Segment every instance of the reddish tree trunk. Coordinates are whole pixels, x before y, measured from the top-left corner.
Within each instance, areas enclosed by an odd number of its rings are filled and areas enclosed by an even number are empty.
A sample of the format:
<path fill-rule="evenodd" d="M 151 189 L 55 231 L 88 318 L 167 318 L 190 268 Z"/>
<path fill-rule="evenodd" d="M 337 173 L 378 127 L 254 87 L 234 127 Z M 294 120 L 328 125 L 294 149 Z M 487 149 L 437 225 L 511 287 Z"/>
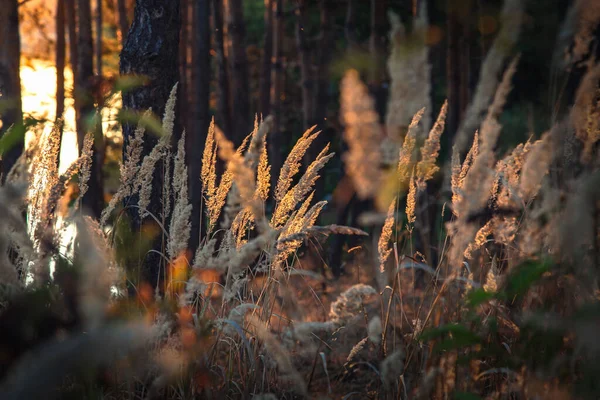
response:
<path fill-rule="evenodd" d="M 273 40 L 273 60 L 271 80 L 270 110 L 273 117 L 273 124 L 272 133 L 267 141 L 269 149 L 269 156 L 271 163 L 272 171 L 279 171 L 283 163 L 282 152 L 282 147 L 283 141 L 280 133 L 281 129 L 281 98 L 283 86 L 283 53 L 284 19 L 284 0 L 276 0 L 276 7 L 274 17 Z M 272 182 L 271 187 L 276 187 L 277 177 L 277 173 L 271 173 Z"/>
<path fill-rule="evenodd" d="M 102 168 L 103 140 L 100 121 L 90 124 L 96 111 L 94 104 L 94 96 L 92 92 L 93 64 L 94 59 L 92 33 L 90 0 L 78 0 L 77 8 L 78 24 L 78 55 L 77 74 L 75 75 L 76 121 L 79 152 L 81 153 L 85 136 L 89 132 L 94 132 L 95 138 L 94 142 L 91 172 L 88 184 L 89 188 L 82 200 L 82 204 L 86 212 L 89 212 L 92 216 L 99 217 L 104 206 L 104 202 Z"/>
<path fill-rule="evenodd" d="M 127 9 L 126 0 L 117 0 L 117 4 L 119 21 L 119 28 L 121 33 L 121 37 L 122 43 L 125 43 L 126 38 L 129 28 L 128 13 Z"/>
<path fill-rule="evenodd" d="M 205 142 L 210 119 L 209 110 L 210 84 L 210 0 L 194 0 L 193 5 L 193 55 L 192 70 L 194 77 L 193 81 L 194 107 L 192 123 L 193 128 L 186 137 L 187 154 L 189 169 L 189 177 L 190 199 L 192 206 L 190 248 L 194 251 L 198 245 L 202 235 L 200 222 L 202 217 L 201 212 L 202 188 L 199 178 L 202 165 L 202 149 Z"/>
<path fill-rule="evenodd" d="M 305 28 L 306 22 L 306 4 L 305 0 L 298 0 L 296 11 L 296 43 L 298 51 L 301 79 L 303 126 L 304 130 L 308 129 L 313 119 L 313 104 L 314 100 L 313 95 L 313 82 L 311 68 L 310 52 L 306 40 Z"/>
<path fill-rule="evenodd" d="M 126 112 L 143 112 L 150 108 L 158 115 L 162 116 L 170 93 L 177 80 L 178 74 L 178 55 L 180 27 L 180 12 L 179 1 L 169 0 L 137 0 L 132 24 L 120 56 L 120 74 L 146 76 L 147 85 L 123 93 L 123 107 Z M 164 262 L 160 254 L 162 241 L 160 237 L 151 244 L 156 252 L 140 253 L 142 280 L 154 287 L 160 278 L 159 271 L 163 271 Z M 164 180 L 162 162 L 154 171 L 152 186 L 153 189 L 148 211 L 155 215 L 162 216 L 162 191 Z M 136 195 L 124 201 L 128 205 L 127 212 L 134 232 L 140 232 L 143 224 L 135 207 L 139 200 Z M 136 124 L 123 123 L 124 153 L 135 132 Z M 157 138 L 152 135 L 146 135 L 143 146 L 142 157 L 148 155 L 157 143 Z M 138 264 L 127 267 L 137 268 Z"/>
<path fill-rule="evenodd" d="M 62 117 L 64 112 L 65 92 L 65 77 L 64 72 L 66 60 L 65 26 L 65 4 L 64 0 L 57 0 L 56 17 L 56 58 L 57 85 L 56 88 L 56 111 L 55 115 L 57 119 Z"/>
<path fill-rule="evenodd" d="M 103 11 L 102 0 L 96 0 L 96 18 L 95 22 L 96 26 L 96 42 L 95 53 L 96 69 L 96 73 L 98 76 L 102 76 L 102 48 L 103 26 Z"/>
<path fill-rule="evenodd" d="M 236 146 L 240 144 L 245 136 L 251 131 L 250 114 L 250 103 L 248 63 L 246 53 L 245 37 L 246 33 L 243 11 L 243 0 L 229 0 L 228 15 L 228 37 L 230 45 L 231 76 L 232 102 L 233 131 L 232 138 Z"/>
<path fill-rule="evenodd" d="M 217 64 L 218 95 L 217 102 L 217 122 L 223 131 L 228 137 L 232 137 L 231 109 L 230 92 L 228 65 L 228 61 L 225 53 L 223 15 L 224 6 L 223 5 L 223 0 L 212 0 L 214 32 L 214 44 L 216 52 Z"/>
<path fill-rule="evenodd" d="M 264 40 L 263 55 L 261 65 L 260 90 L 260 108 L 259 112 L 265 117 L 270 114 L 270 102 L 271 80 L 271 73 L 273 50 L 273 34 L 274 0 L 265 0 L 265 12 L 264 19 L 265 27 Z"/>

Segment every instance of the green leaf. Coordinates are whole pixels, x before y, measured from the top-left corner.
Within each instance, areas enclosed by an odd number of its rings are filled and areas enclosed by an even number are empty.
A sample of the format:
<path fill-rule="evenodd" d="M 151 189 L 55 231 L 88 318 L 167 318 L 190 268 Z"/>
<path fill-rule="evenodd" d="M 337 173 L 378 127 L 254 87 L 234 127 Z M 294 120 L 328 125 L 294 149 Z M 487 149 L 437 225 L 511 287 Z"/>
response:
<path fill-rule="evenodd" d="M 550 260 L 538 261 L 529 260 L 514 268 L 514 269 L 509 275 L 507 279 L 506 290 L 502 293 L 508 299 L 525 294 L 535 283 L 539 281 L 543 274 L 550 270 L 551 264 Z"/>
<path fill-rule="evenodd" d="M 19 143 L 23 143 L 25 136 L 25 130 L 24 125 L 20 124 L 18 125 L 14 125 L 7 129 L 0 139 L 0 156 L 4 155 Z"/>
<path fill-rule="evenodd" d="M 158 137 L 162 137 L 164 133 L 161 120 L 153 114 L 140 113 L 127 110 L 121 109 L 118 115 L 118 120 L 121 124 L 126 123 L 135 125 L 140 124 L 144 126 L 146 130 Z"/>
<path fill-rule="evenodd" d="M 131 91 L 144 85 L 148 82 L 148 78 L 144 76 L 134 75 L 124 75 L 116 79 L 114 85 L 113 92 L 126 92 Z"/>
<path fill-rule="evenodd" d="M 496 297 L 495 293 L 487 292 L 484 289 L 480 288 L 479 289 L 475 289 L 468 293 L 467 298 L 467 306 L 473 308 L 489 301 Z"/>

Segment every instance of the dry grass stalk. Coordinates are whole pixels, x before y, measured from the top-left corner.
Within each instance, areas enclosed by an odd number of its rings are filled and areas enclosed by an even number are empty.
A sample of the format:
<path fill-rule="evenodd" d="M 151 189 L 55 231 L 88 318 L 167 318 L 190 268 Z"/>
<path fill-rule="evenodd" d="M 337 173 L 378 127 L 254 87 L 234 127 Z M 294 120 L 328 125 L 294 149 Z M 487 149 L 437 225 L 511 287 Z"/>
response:
<path fill-rule="evenodd" d="M 79 165 L 80 176 L 79 185 L 79 201 L 80 203 L 88 190 L 88 182 L 91 175 L 91 171 L 93 154 L 94 134 L 89 132 L 85 137 L 82 149 L 82 153 L 80 158 Z"/>
<path fill-rule="evenodd" d="M 571 65 L 577 63 L 585 58 L 591 50 L 590 46 L 594 40 L 594 31 L 600 21 L 600 6 L 598 2 L 593 0 L 577 0 L 573 6 L 576 20 L 575 27 L 576 31 L 573 40 L 573 47 L 568 56 L 568 61 Z"/>
<path fill-rule="evenodd" d="M 138 204 L 139 208 L 140 218 L 145 218 L 148 214 L 147 210 L 151 199 L 153 177 L 155 172 L 156 164 L 160 161 L 166 158 L 170 150 L 174 124 L 175 114 L 175 108 L 177 87 L 176 83 L 171 92 L 168 100 L 165 106 L 165 112 L 162 125 L 162 135 L 156 145 L 147 156 L 145 156 L 139 170 L 135 185 L 135 189 L 139 194 L 139 200 Z"/>
<path fill-rule="evenodd" d="M 286 159 L 280 171 L 279 177 L 276 188 L 275 187 L 274 197 L 277 202 L 281 202 L 288 192 L 289 193 L 293 178 L 300 170 L 302 160 L 311 143 L 316 139 L 320 132 L 314 132 L 315 126 L 313 126 L 306 131 L 303 135 L 296 143 Z"/>
<path fill-rule="evenodd" d="M 454 265 L 459 265 L 468 246 L 474 238 L 479 228 L 474 226 L 466 220 L 469 215 L 478 212 L 486 206 L 492 192 L 495 178 L 492 168 L 495 158 L 494 150 L 501 128 L 498 119 L 510 90 L 512 77 L 516 69 L 517 59 L 514 59 L 506 71 L 492 103 L 489 108 L 487 116 L 481 126 L 481 142 L 478 147 L 478 153 L 467 173 L 461 188 L 463 194 L 457 204 L 453 206 L 460 219 L 448 225 L 449 231 L 454 232 L 452 239 L 452 244 L 449 255 L 450 263 Z"/>
<path fill-rule="evenodd" d="M 348 150 L 343 156 L 346 172 L 352 179 L 355 188 L 360 198 L 367 198 L 376 194 L 380 186 L 381 174 L 380 170 L 381 154 L 380 144 L 382 137 L 381 127 L 379 123 L 379 116 L 375 110 L 374 101 L 370 96 L 367 88 L 360 79 L 359 73 L 355 70 L 348 70 L 341 83 L 341 119 L 344 126 L 344 139 L 348 145 Z"/>
<path fill-rule="evenodd" d="M 377 294 L 377 291 L 371 286 L 363 284 L 356 284 L 340 294 L 338 298 L 330 305 L 329 319 L 338 324 L 343 324 L 363 312 L 364 306 L 364 300 L 369 296 Z"/>
<path fill-rule="evenodd" d="M 417 165 L 416 169 L 417 185 L 420 190 L 424 189 L 426 181 L 430 180 L 439 169 L 439 168 L 436 164 L 440 149 L 440 139 L 445 127 L 445 123 L 448 107 L 448 101 L 446 100 L 443 105 L 436 121 L 430 132 L 428 137 L 421 149 L 421 159 Z"/>
<path fill-rule="evenodd" d="M 593 153 L 595 145 L 600 139 L 600 89 L 597 88 L 600 81 L 600 65 L 590 66 L 581 83 L 577 91 L 574 105 L 571 112 L 571 120 L 574 126 L 577 138 L 583 143 L 584 147 L 581 157 L 582 163 L 588 163 L 592 162 L 594 154 Z"/>
<path fill-rule="evenodd" d="M 268 329 L 264 322 L 263 322 L 254 315 L 250 315 L 248 318 L 248 323 L 253 329 L 257 337 L 263 342 L 266 349 L 266 355 L 274 358 L 281 373 L 280 379 L 283 378 L 288 379 L 294 383 L 296 389 L 302 396 L 306 397 L 308 392 L 305 381 L 293 365 L 292 362 L 284 348 Z"/>
<path fill-rule="evenodd" d="M 55 205 L 49 203 L 50 197 L 47 195 L 59 180 L 58 171 L 58 160 L 61 140 L 60 127 L 63 121 L 59 121 L 51 132 L 47 136 L 43 138 L 40 150 L 34 157 L 30 179 L 29 186 L 28 200 L 30 217 L 28 231 L 33 232 L 34 238 L 38 245 L 50 225 L 54 217 L 47 211 L 55 209 Z"/>
<path fill-rule="evenodd" d="M 414 171 L 410 178 L 409 189 L 407 197 L 406 211 L 407 221 L 408 224 L 411 225 L 416 221 L 416 216 L 415 214 L 417 198 L 417 184 L 416 186 Z"/>
<path fill-rule="evenodd" d="M 92 330 L 100 327 L 106 313 L 106 309 L 111 295 L 111 288 L 117 284 L 118 273 L 112 255 L 112 250 L 98 222 L 89 217 L 85 217 L 78 222 L 80 254 L 82 258 L 82 280 L 79 288 L 81 299 L 80 307 L 86 327 Z"/>
<path fill-rule="evenodd" d="M 387 390 L 392 390 L 396 387 L 398 379 L 404 372 L 405 353 L 402 349 L 398 349 L 389 355 L 381 362 L 380 369 L 381 378 Z"/>
<path fill-rule="evenodd" d="M 319 177 L 319 172 L 324 166 L 334 155 L 334 153 L 327 154 L 330 145 L 327 145 L 309 166 L 297 184 L 284 195 L 277 204 L 271 220 L 271 224 L 274 229 L 278 229 L 284 225 L 288 219 L 290 214 L 294 209 L 298 203 L 302 202 L 311 191 L 316 181 Z"/>
<path fill-rule="evenodd" d="M 399 154 L 399 159 L 397 169 L 400 183 L 404 188 L 408 184 L 411 172 L 414 166 L 414 161 L 415 149 L 417 142 L 417 127 L 424 114 L 425 110 L 423 107 L 414 116 L 408 128 L 408 130 Z"/>
<path fill-rule="evenodd" d="M 262 221 L 262 201 L 255 197 L 256 190 L 255 177 L 255 171 L 250 168 L 246 163 L 241 153 L 240 149 L 234 151 L 233 143 L 224 136 L 220 129 L 216 128 L 215 135 L 220 157 L 227 162 L 227 171 L 220 182 L 225 184 L 220 184 L 216 194 L 214 203 L 208 205 L 208 209 L 212 208 L 215 210 L 212 214 L 217 214 L 217 206 L 222 208 L 232 183 L 235 182 L 236 187 L 239 192 L 241 203 L 252 211 L 256 222 Z"/>
<path fill-rule="evenodd" d="M 402 134 L 415 114 L 422 108 L 431 109 L 430 82 L 431 67 L 428 57 L 427 34 L 429 28 L 425 3 L 423 3 L 418 15 L 413 20 L 412 32 L 407 32 L 398 15 L 389 12 L 391 31 L 390 37 L 391 51 L 387 64 L 391 80 L 390 95 L 386 119 L 386 127 L 387 135 L 399 140 Z M 431 119 L 429 115 L 424 115 L 418 127 L 414 128 L 416 137 L 422 140 L 431 127 Z"/>
<path fill-rule="evenodd" d="M 517 40 L 520 34 L 524 15 L 523 4 L 522 0 L 505 0 L 501 14 L 502 26 L 492 45 L 486 56 L 481 68 L 478 84 L 472 101 L 467 109 L 465 118 L 458 130 L 455 143 L 459 152 L 463 152 L 469 143 L 472 133 L 476 131 L 483 118 L 494 93 L 498 94 L 498 77 L 506 59 Z"/>
<path fill-rule="evenodd" d="M 380 271 L 382 274 L 385 270 L 385 264 L 392 250 L 389 246 L 389 242 L 392 236 L 395 219 L 394 215 L 396 204 L 397 199 L 395 197 L 390 204 L 388 208 L 387 214 L 378 243 L 378 250 L 380 267 Z"/>
<path fill-rule="evenodd" d="M 170 223 L 169 236 L 169 240 L 167 246 L 167 253 L 170 259 L 173 260 L 186 252 L 191 232 L 191 225 L 190 221 L 192 209 L 192 205 L 189 203 L 188 190 L 188 172 L 185 163 L 185 131 L 178 143 L 178 149 L 175 157 L 172 183 L 173 191 L 176 197 L 173 212 Z"/>
<path fill-rule="evenodd" d="M 461 166 L 459 153 L 457 147 L 453 145 L 451 185 L 453 194 L 452 199 L 452 210 L 454 215 L 458 216 L 458 205 L 462 200 L 463 188 L 466 177 L 473 163 L 473 160 L 479 155 L 479 132 L 476 130 L 472 145 L 464 161 Z"/>
<path fill-rule="evenodd" d="M 362 350 L 367 344 L 370 337 L 366 337 L 361 340 L 355 345 L 353 347 L 349 353 L 347 357 L 346 362 L 351 362 Z"/>
<path fill-rule="evenodd" d="M 548 133 L 543 135 L 541 139 L 533 143 L 526 158 L 520 176 L 520 184 L 519 191 L 524 202 L 527 201 L 537 194 L 541 185 L 543 177 L 547 174 L 551 163 L 553 159 L 553 153 L 550 135 Z"/>
<path fill-rule="evenodd" d="M 381 341 L 383 331 L 381 318 L 378 316 L 374 316 L 369 322 L 367 330 L 368 332 L 368 337 L 370 341 L 378 345 Z"/>
<path fill-rule="evenodd" d="M 102 211 L 101 220 L 101 225 L 106 225 L 108 219 L 118 204 L 133 193 L 135 181 L 140 168 L 140 161 L 143 148 L 145 129 L 144 124 L 140 121 L 135 131 L 134 136 L 130 141 L 126 149 L 124 160 L 120 165 L 120 183 L 118 191 L 114 194 L 106 208 Z M 150 115 L 150 110 L 143 115 L 142 120 Z"/>

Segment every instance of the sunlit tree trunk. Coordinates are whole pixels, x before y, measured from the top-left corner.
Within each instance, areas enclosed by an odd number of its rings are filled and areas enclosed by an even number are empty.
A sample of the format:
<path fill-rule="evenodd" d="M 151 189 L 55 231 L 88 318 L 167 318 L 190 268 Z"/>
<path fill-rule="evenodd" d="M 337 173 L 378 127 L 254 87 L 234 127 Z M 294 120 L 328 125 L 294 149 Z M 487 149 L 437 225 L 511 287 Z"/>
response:
<path fill-rule="evenodd" d="M 223 16 L 223 0 L 212 0 L 213 19 L 214 29 L 213 28 L 214 36 L 213 36 L 217 62 L 217 78 L 218 82 L 217 105 L 217 122 L 223 131 L 228 137 L 232 137 L 231 109 L 229 77 L 228 70 L 228 60 L 225 54 Z"/>
<path fill-rule="evenodd" d="M 270 102 L 271 80 L 271 73 L 273 50 L 273 36 L 274 0 L 264 0 L 265 10 L 264 21 L 265 27 L 263 51 L 263 56 L 261 62 L 260 91 L 260 97 L 259 112 L 265 117 L 270 114 Z"/>
<path fill-rule="evenodd" d="M 81 153 L 85 136 L 88 132 L 93 132 L 95 137 L 93 149 L 91 172 L 88 184 L 89 188 L 82 200 L 82 204 L 85 211 L 99 218 L 104 205 L 102 169 L 103 140 L 100 121 L 95 118 L 94 95 L 92 91 L 93 69 L 93 63 L 94 59 L 92 33 L 90 0 L 78 0 L 77 6 L 78 40 L 77 46 L 78 54 L 77 74 L 75 76 L 76 119 L 79 153 Z"/>
<path fill-rule="evenodd" d="M 57 0 L 56 17 L 56 61 L 57 83 L 56 90 L 56 119 L 61 118 L 64 112 L 65 92 L 65 76 L 64 74 L 66 54 L 65 31 L 65 4 L 64 0 Z"/>
<path fill-rule="evenodd" d="M 235 144 L 239 145 L 247 134 L 251 131 L 250 114 L 250 103 L 248 62 L 246 54 L 246 31 L 243 10 L 243 0 L 229 0 L 228 13 L 228 37 L 230 45 L 231 77 L 233 130 L 232 138 Z"/>
<path fill-rule="evenodd" d="M 192 127 L 186 138 L 186 142 L 189 171 L 189 177 L 190 199 L 192 206 L 190 247 L 193 251 L 198 246 L 201 234 L 200 228 L 201 212 L 202 188 L 199 178 L 202 165 L 202 149 L 205 142 L 210 119 L 209 111 L 210 81 L 210 0 L 193 0 L 193 55 L 192 64 L 194 79 L 194 84 L 192 92 L 194 96 L 193 102 L 194 108 L 191 126 Z"/>
<path fill-rule="evenodd" d="M 21 89 L 19 72 L 20 64 L 20 42 L 19 27 L 18 0 L 6 0 L 0 9 L 0 100 L 3 104 L 0 113 L 2 124 L 0 131 L 2 136 L 11 125 L 22 126 L 22 110 Z M 24 135 L 20 135 L 15 144 L 1 156 L 0 172 L 4 178 L 13 166 L 23 150 L 24 142 Z"/>
<path fill-rule="evenodd" d="M 152 107 L 153 112 L 162 117 L 170 93 L 178 78 L 178 56 L 180 25 L 180 0 L 137 0 L 134 13 L 134 17 L 120 56 L 120 74 L 145 76 L 148 84 L 123 93 L 123 108 L 125 112 L 143 112 Z M 159 272 L 164 263 L 159 253 L 153 252 L 138 254 L 141 260 L 141 279 L 154 287 L 159 279 Z M 148 208 L 149 212 L 157 216 L 163 215 L 161 200 L 164 180 L 162 162 L 154 170 L 152 186 L 152 194 Z M 135 196 L 124 200 L 134 233 L 140 232 L 142 225 L 136 206 L 140 200 Z M 125 151 L 134 134 L 136 124 L 123 123 L 124 151 L 122 156 L 126 157 Z M 143 145 L 142 158 L 150 153 L 157 142 L 157 137 L 147 133 Z M 162 237 L 158 237 L 151 243 L 154 250 L 161 252 Z"/>

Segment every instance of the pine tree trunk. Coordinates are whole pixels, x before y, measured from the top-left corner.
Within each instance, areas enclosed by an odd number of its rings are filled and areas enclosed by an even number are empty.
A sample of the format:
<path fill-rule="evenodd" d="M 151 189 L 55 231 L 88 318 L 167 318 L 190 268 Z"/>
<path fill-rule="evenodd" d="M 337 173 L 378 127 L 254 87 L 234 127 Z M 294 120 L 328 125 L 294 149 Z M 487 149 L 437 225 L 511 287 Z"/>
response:
<path fill-rule="evenodd" d="M 242 0 L 229 0 L 228 15 L 228 37 L 230 45 L 231 55 L 231 72 L 232 106 L 233 128 L 232 139 L 236 146 L 240 144 L 244 138 L 250 132 L 252 127 L 250 121 L 250 103 L 248 62 L 246 54 L 246 42 L 245 37 L 246 33 Z"/>
<path fill-rule="evenodd" d="M 56 64 L 57 79 L 56 94 L 56 111 L 55 115 L 57 120 L 64 115 L 65 91 L 65 77 L 64 72 L 66 60 L 65 26 L 65 4 L 64 0 L 57 0 L 56 17 Z"/>
<path fill-rule="evenodd" d="M 117 0 L 118 15 L 119 21 L 119 31 L 120 29 L 122 43 L 125 43 L 129 28 L 128 13 L 127 11 L 126 0 Z"/>
<path fill-rule="evenodd" d="M 386 61 L 387 37 L 389 30 L 389 24 L 387 24 L 387 14 L 388 0 L 371 0 L 371 29 L 369 43 L 369 52 L 371 56 L 371 62 L 369 74 L 369 88 L 375 100 L 376 109 L 380 116 L 385 116 L 387 97 L 387 91 L 384 85 L 386 74 Z"/>
<path fill-rule="evenodd" d="M 192 205 L 190 247 L 192 255 L 199 244 L 202 235 L 200 220 L 201 222 L 202 186 L 199 178 L 202 165 L 202 149 L 205 142 L 210 121 L 209 108 L 210 86 L 210 0 L 194 0 L 193 5 L 194 14 L 193 23 L 193 60 L 192 64 L 194 77 L 193 93 L 194 97 L 193 101 L 194 107 L 192 128 L 186 137 L 186 155 L 188 159 L 189 175 L 190 201 Z"/>
<path fill-rule="evenodd" d="M 451 148 L 460 122 L 460 82 L 461 78 L 459 66 L 460 60 L 459 46 L 460 24 L 458 17 L 458 13 L 456 9 L 455 0 L 447 0 L 447 36 L 446 75 L 447 86 L 448 112 L 446 124 L 448 134 L 445 138 Z"/>
<path fill-rule="evenodd" d="M 189 40 L 190 32 L 190 0 L 180 0 L 181 27 L 180 31 L 179 54 L 179 75 L 178 80 L 179 84 L 178 89 L 178 108 L 181 126 L 185 128 L 186 132 L 191 131 L 192 127 L 189 120 L 188 111 L 190 102 L 189 97 L 189 88 L 192 80 L 189 78 L 188 49 L 191 50 L 191 41 Z"/>
<path fill-rule="evenodd" d="M 150 108 L 162 118 L 169 95 L 177 80 L 178 70 L 178 56 L 180 25 L 180 13 L 179 0 L 137 0 L 132 24 L 130 28 L 120 56 L 120 74 L 125 75 L 145 76 L 148 84 L 123 93 L 123 109 L 127 112 L 144 112 Z M 160 278 L 159 272 L 164 264 L 160 254 L 149 252 L 140 254 L 142 275 L 141 279 L 154 287 Z M 149 213 L 159 216 L 163 214 L 161 200 L 164 180 L 162 162 L 154 170 L 152 186 L 152 194 L 148 208 Z M 127 207 L 127 212 L 134 232 L 140 232 L 142 225 L 138 211 L 135 207 L 140 199 L 135 196 L 124 200 Z M 126 156 L 125 151 L 134 134 L 136 124 L 123 123 L 124 151 L 122 156 Z M 143 147 L 142 158 L 150 153 L 157 142 L 157 137 L 147 133 Z M 152 248 L 162 253 L 161 244 L 162 239 L 160 235 L 152 242 Z M 136 269 L 137 264 L 128 266 Z"/>
<path fill-rule="evenodd" d="M 104 205 L 102 168 L 103 140 L 100 122 L 95 120 L 94 94 L 92 90 L 92 82 L 94 74 L 93 63 L 94 59 L 92 33 L 90 0 L 78 0 L 77 8 L 78 24 L 78 41 L 77 45 L 78 55 L 77 73 L 75 77 L 76 117 L 77 134 L 79 151 L 81 154 L 85 136 L 89 132 L 94 132 L 95 139 L 93 149 L 91 172 L 88 184 L 89 188 L 82 200 L 83 209 L 93 216 L 99 218 Z"/>
<path fill-rule="evenodd" d="M 314 87 L 311 70 L 310 52 L 306 40 L 305 28 L 306 22 L 306 4 L 305 0 L 298 0 L 296 11 L 296 42 L 298 53 L 301 79 L 303 127 L 304 130 L 308 129 L 313 119 L 313 87 Z"/>
<path fill-rule="evenodd" d="M 272 131 L 267 141 L 268 145 L 269 157 L 273 171 L 279 171 L 283 163 L 282 152 L 283 139 L 280 134 L 281 128 L 281 98 L 283 86 L 283 50 L 284 28 L 284 0 L 276 0 L 276 7 L 274 16 L 273 39 L 273 64 L 271 68 L 271 79 L 270 110 L 273 117 L 273 126 Z M 271 173 L 271 187 L 275 187 L 277 180 L 277 173 Z"/>
<path fill-rule="evenodd" d="M 1 115 L 2 125 L 0 129 L 0 135 L 4 135 L 6 131 L 12 124 L 17 128 L 22 125 L 22 107 L 20 77 L 19 73 L 20 69 L 20 42 L 19 27 L 18 4 L 18 0 L 8 0 L 0 9 L 0 92 L 1 98 L 7 102 Z M 18 135 L 20 136 L 16 143 L 1 156 L 0 172 L 2 175 L 2 182 L 5 176 L 10 170 L 22 152 L 24 145 L 24 135 Z"/>
<path fill-rule="evenodd" d="M 344 30 L 346 40 L 348 44 L 348 48 L 352 49 L 357 46 L 356 29 L 356 0 L 347 0 L 347 6 L 345 23 Z"/>
<path fill-rule="evenodd" d="M 75 0 L 65 0 L 66 23 L 68 31 L 69 43 L 69 59 L 74 79 L 77 75 L 78 54 L 77 37 L 77 26 L 76 5 Z M 77 98 L 75 98 L 75 103 L 77 102 Z M 77 110 L 77 103 L 75 107 Z"/>
<path fill-rule="evenodd" d="M 101 77 L 102 75 L 102 48 L 103 26 L 103 21 L 102 0 L 96 0 L 96 18 L 95 22 L 96 26 L 96 41 L 95 54 L 96 70 L 96 74 Z"/>
<path fill-rule="evenodd" d="M 223 16 L 223 0 L 212 0 L 214 32 L 214 44 L 216 52 L 217 64 L 218 93 L 217 104 L 217 123 L 221 128 L 227 137 L 232 137 L 231 111 L 229 76 L 228 69 L 228 61 L 225 54 Z"/>
<path fill-rule="evenodd" d="M 260 89 L 260 108 L 259 112 L 265 117 L 270 114 L 270 102 L 271 80 L 271 73 L 273 50 L 273 34 L 274 0 L 264 0 L 265 10 L 264 21 L 265 27 L 263 53 L 261 64 Z"/>
<path fill-rule="evenodd" d="M 307 151 L 305 159 L 305 165 L 309 165 L 317 156 L 327 143 L 334 141 L 333 130 L 327 122 L 327 111 L 330 99 L 329 86 L 329 69 L 334 42 L 332 16 L 336 8 L 335 0 L 320 0 L 320 31 L 316 47 L 316 78 L 315 76 L 316 84 L 313 90 L 313 96 L 311 116 L 308 126 L 318 125 L 318 129 L 322 131 L 313 144 Z M 325 179 L 319 179 L 315 184 L 315 199 L 318 200 L 322 199 L 325 191 Z"/>

